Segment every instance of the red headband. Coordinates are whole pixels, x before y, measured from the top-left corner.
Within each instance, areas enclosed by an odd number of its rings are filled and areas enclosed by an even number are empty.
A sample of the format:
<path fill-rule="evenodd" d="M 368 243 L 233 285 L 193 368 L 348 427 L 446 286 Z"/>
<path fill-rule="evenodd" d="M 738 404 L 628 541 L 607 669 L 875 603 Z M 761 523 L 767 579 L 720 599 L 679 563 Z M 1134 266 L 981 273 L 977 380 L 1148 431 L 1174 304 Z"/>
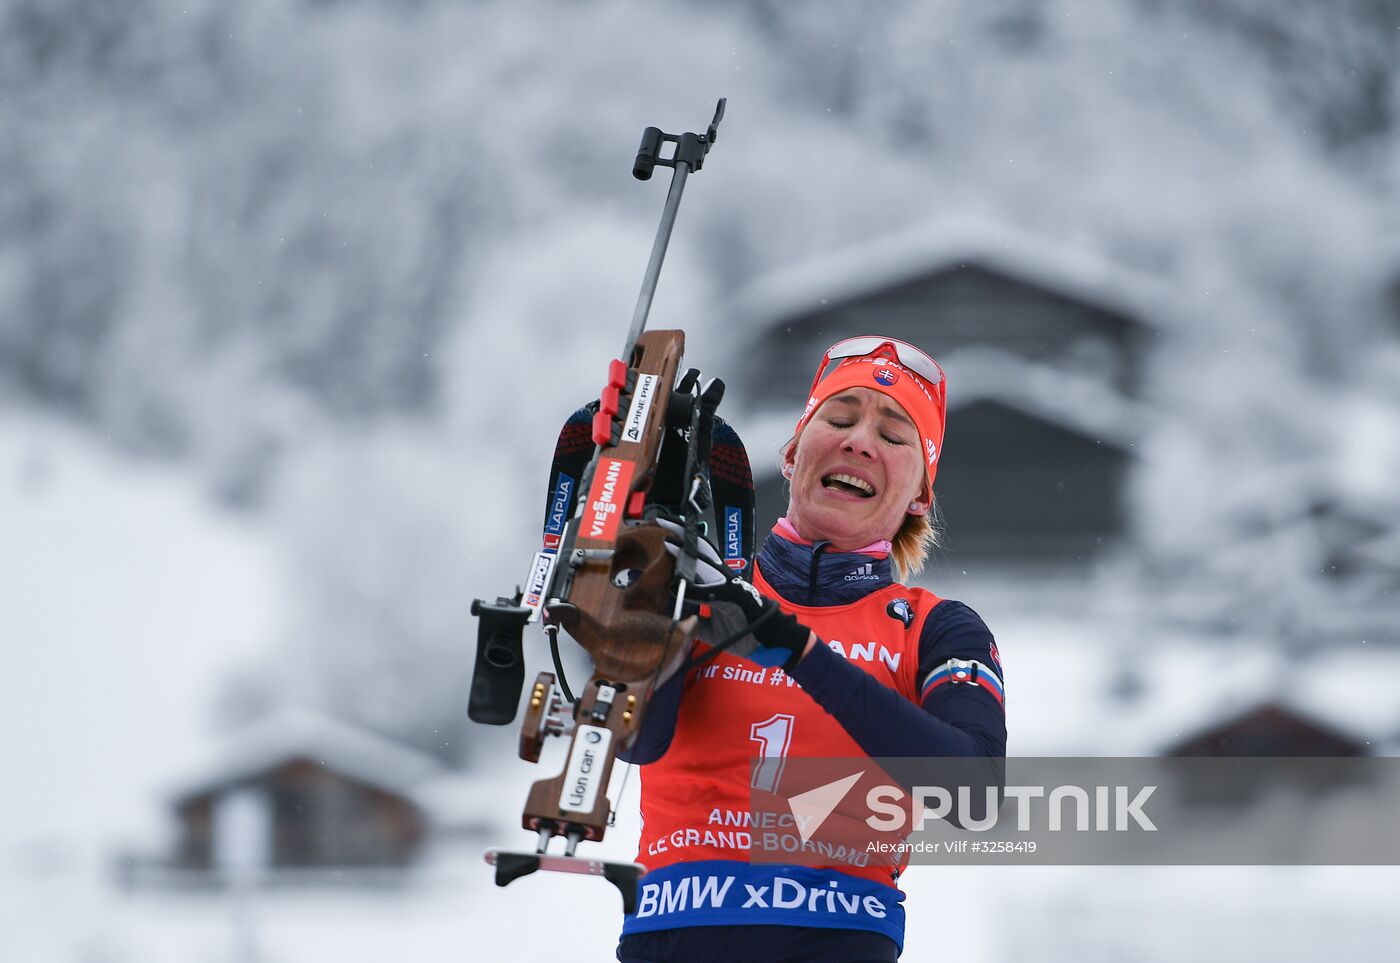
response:
<path fill-rule="evenodd" d="M 798 436 L 825 400 L 853 387 L 864 387 L 884 394 L 896 401 L 912 420 L 919 434 L 926 462 L 927 479 L 932 489 L 943 439 L 946 414 L 946 380 L 932 384 L 898 362 L 892 347 L 883 347 L 868 355 L 844 359 L 831 374 L 816 384 L 794 432 Z"/>

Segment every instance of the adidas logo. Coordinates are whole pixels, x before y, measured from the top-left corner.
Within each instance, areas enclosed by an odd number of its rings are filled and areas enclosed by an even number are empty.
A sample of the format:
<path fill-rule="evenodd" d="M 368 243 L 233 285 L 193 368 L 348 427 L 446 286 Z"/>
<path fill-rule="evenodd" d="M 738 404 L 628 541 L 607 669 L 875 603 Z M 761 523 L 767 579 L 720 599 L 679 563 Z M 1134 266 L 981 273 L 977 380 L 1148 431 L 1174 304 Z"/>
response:
<path fill-rule="evenodd" d="M 880 577 L 873 572 L 873 563 L 865 563 L 846 575 L 844 581 L 851 581 L 876 580 Z"/>

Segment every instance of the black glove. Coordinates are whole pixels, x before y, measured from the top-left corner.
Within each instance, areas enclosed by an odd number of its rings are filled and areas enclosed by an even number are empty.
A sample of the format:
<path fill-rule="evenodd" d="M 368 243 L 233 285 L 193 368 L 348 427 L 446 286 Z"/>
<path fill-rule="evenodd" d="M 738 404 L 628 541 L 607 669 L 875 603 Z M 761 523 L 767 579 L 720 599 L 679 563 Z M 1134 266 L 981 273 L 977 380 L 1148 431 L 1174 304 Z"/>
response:
<path fill-rule="evenodd" d="M 811 633 L 791 615 L 781 612 L 776 601 L 765 598 L 753 584 L 730 572 L 721 559 L 715 545 L 701 537 L 696 565 L 696 578 L 687 588 L 687 601 L 698 603 L 700 638 L 711 645 L 724 645 L 725 650 L 766 667 L 780 667 L 789 672 L 801 657 Z M 667 551 L 677 557 L 682 550 L 684 528 L 666 519 L 655 519 L 667 532 Z"/>

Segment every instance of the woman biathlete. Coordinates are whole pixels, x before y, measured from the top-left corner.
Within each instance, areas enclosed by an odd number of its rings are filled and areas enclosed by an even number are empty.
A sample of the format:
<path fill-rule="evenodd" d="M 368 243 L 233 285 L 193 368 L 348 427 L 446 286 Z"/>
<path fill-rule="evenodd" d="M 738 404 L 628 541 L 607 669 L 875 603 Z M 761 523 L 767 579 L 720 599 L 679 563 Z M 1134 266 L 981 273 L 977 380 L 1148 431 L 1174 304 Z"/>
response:
<path fill-rule="evenodd" d="M 642 879 L 637 912 L 626 917 L 616 956 L 625 963 L 648 961 L 890 961 L 903 950 L 904 915 L 897 868 L 885 863 L 820 866 L 752 863 L 735 827 L 749 810 L 754 757 L 1004 757 L 1006 738 L 1001 666 L 992 634 L 972 608 L 900 583 L 920 570 L 936 536 L 929 519 L 945 424 L 946 388 L 943 372 L 926 352 L 885 336 L 840 341 L 823 357 L 792 440 L 783 448 L 783 474 L 791 481 L 788 508 L 756 556 L 751 584 L 731 573 L 708 545 L 692 597 L 703 601 L 711 640 L 726 634 L 732 624 L 753 624 L 752 635 L 700 668 L 674 676 L 655 692 L 641 734 L 627 758 L 642 765 L 640 861 L 651 869 Z"/>

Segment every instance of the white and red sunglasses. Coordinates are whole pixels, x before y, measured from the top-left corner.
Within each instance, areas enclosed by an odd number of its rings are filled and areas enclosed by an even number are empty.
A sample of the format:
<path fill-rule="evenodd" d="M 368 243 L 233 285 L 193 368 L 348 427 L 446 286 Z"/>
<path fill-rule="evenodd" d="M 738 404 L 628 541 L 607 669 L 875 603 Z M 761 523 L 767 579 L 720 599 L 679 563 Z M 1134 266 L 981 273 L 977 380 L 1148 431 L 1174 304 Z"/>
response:
<path fill-rule="evenodd" d="M 931 388 L 943 382 L 944 372 L 934 359 L 924 351 L 903 341 L 881 336 L 860 336 L 841 340 L 827 349 L 815 374 L 809 394 L 814 394 L 818 385 L 833 362 L 875 354 L 885 347 L 892 349 L 896 360 L 900 365 L 926 381 Z"/>

